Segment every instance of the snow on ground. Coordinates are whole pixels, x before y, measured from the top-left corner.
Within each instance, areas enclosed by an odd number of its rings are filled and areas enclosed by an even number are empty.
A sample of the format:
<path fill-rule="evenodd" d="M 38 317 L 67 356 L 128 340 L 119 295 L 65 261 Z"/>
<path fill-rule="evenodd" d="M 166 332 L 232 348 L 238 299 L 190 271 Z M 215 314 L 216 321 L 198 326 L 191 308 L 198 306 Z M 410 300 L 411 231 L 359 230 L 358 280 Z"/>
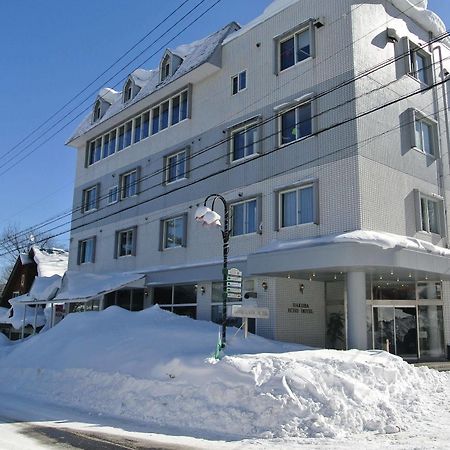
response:
<path fill-rule="evenodd" d="M 260 442 L 295 444 L 299 439 L 310 444 L 332 440 L 345 442 L 355 436 L 363 436 L 369 440 L 382 436 L 407 435 L 426 422 L 432 422 L 439 408 L 448 416 L 448 406 L 442 405 L 450 392 L 449 377 L 425 368 L 414 368 L 395 356 L 380 352 L 313 350 L 293 344 L 282 344 L 254 336 L 245 341 L 240 334 L 234 337 L 230 328 L 227 355 L 218 363 L 211 358 L 218 335 L 218 325 L 177 316 L 155 307 L 141 312 L 129 312 L 116 307 L 111 307 L 102 312 L 71 314 L 53 329 L 22 342 L 10 343 L 0 338 L 0 386 L 11 395 L 25 395 L 32 401 L 45 401 L 87 412 L 92 416 L 109 416 L 139 423 L 150 431 L 162 430 L 199 438 L 233 440 L 256 439 Z"/>

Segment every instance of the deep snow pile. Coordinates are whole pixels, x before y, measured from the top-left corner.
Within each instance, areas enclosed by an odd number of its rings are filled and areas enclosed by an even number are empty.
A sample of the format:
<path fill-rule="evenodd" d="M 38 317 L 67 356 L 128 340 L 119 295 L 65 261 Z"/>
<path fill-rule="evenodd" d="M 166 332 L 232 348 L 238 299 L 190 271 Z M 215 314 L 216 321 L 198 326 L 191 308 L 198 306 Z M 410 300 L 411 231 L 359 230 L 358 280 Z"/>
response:
<path fill-rule="evenodd" d="M 186 434 L 208 438 L 283 437 L 336 437 L 364 431 L 387 433 L 407 429 L 410 424 L 433 415 L 433 406 L 443 400 L 446 377 L 428 369 L 413 368 L 396 357 L 380 352 L 306 350 L 300 346 L 277 343 L 253 335 L 246 341 L 241 337 L 230 338 L 226 356 L 218 363 L 210 358 L 217 338 L 218 327 L 212 323 L 196 321 L 171 314 L 156 307 L 135 314 L 112 306 L 101 313 L 71 314 L 52 330 L 20 343 L 9 344 L 0 339 L 0 382 L 4 389 L 87 410 L 92 413 L 113 415 L 148 422 L 150 432 L 155 425 L 170 430 L 178 429 Z"/>

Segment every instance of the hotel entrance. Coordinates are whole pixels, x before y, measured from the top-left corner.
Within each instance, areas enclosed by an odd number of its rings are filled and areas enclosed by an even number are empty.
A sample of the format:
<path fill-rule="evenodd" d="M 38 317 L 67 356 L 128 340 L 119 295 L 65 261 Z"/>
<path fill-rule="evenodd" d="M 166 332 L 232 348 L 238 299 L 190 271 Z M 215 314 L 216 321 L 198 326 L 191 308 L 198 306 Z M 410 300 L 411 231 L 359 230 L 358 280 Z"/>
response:
<path fill-rule="evenodd" d="M 437 360 L 445 358 L 443 311 L 440 282 L 386 281 L 379 280 L 371 283 L 371 298 L 368 302 L 368 339 L 370 348 L 384 350 L 408 360 L 416 360 L 420 359 Z"/>
<path fill-rule="evenodd" d="M 374 349 L 384 349 L 405 359 L 418 359 L 418 321 L 417 307 L 410 307 L 406 306 L 398 307 L 373 307 Z"/>

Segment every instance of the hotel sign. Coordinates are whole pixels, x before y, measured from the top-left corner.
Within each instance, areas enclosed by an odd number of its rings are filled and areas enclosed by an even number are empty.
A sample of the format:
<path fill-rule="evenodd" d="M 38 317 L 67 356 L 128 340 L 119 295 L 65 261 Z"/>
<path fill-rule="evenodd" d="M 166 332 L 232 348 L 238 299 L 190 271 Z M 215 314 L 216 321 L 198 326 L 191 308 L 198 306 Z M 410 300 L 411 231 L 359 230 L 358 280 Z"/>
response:
<path fill-rule="evenodd" d="M 312 308 L 310 308 L 310 305 L 306 303 L 299 303 L 293 302 L 291 307 L 288 308 L 288 313 L 297 314 L 312 314 L 314 313 Z"/>

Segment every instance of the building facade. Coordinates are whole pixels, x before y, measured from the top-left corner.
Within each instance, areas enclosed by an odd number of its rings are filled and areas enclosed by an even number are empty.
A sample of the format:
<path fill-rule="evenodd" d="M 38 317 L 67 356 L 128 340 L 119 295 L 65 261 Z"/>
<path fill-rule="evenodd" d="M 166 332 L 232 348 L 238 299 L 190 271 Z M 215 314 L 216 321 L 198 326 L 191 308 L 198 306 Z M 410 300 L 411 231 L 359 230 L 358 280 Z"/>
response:
<path fill-rule="evenodd" d="M 202 40 L 173 50 L 167 48 L 156 71 L 139 69 L 130 75 L 121 92 L 103 88 L 91 112 L 67 143 L 78 150 L 69 270 L 84 273 L 138 272 L 145 274 L 145 285 L 98 296 L 103 308 L 115 303 L 136 310 L 156 303 L 168 310 L 203 320 L 221 321 L 222 240 L 218 229 L 202 228 L 194 219 L 195 208 L 211 193 L 223 194 L 229 205 L 231 218 L 230 264 L 244 273 L 244 293 L 259 305 L 270 308 L 270 319 L 256 321 L 255 332 L 269 338 L 320 347 L 347 348 L 383 348 L 410 359 L 444 358 L 450 339 L 450 264 L 447 215 L 449 187 L 447 92 L 446 78 L 450 72 L 449 49 L 428 13 L 421 16 L 407 1 L 295 0 L 273 3 L 259 18 L 241 29 L 235 22 Z"/>

